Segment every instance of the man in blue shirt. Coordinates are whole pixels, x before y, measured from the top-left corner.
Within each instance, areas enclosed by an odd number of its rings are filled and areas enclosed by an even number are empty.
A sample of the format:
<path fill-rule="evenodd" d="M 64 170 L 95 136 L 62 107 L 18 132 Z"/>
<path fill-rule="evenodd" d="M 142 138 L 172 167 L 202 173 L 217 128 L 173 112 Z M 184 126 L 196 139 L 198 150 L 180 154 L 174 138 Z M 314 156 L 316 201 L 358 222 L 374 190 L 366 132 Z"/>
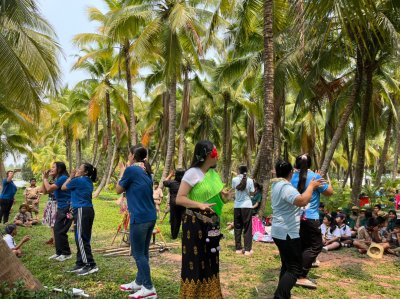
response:
<path fill-rule="evenodd" d="M 17 187 L 16 186 L 12 180 L 14 175 L 14 171 L 7 171 L 6 176 L 2 183 L 2 191 L 0 195 L 0 224 L 2 219 L 4 224 L 8 222 L 10 211 L 14 201 L 14 197 L 17 191 Z"/>

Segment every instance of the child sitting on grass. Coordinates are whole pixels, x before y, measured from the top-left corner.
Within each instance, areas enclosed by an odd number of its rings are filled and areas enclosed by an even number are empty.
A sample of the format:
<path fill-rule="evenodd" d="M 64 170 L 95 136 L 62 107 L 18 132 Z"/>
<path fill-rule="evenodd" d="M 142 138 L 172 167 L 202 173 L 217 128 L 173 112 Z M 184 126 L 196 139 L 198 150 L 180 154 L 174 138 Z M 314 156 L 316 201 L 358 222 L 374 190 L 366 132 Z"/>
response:
<path fill-rule="evenodd" d="M 345 223 L 346 216 L 343 214 L 338 214 L 336 218 L 336 222 L 341 234 L 340 241 L 342 246 L 345 247 L 351 247 L 351 246 L 353 242 L 352 237 L 352 233 L 351 228 L 347 225 Z"/>
<path fill-rule="evenodd" d="M 354 240 L 353 245 L 359 252 L 359 253 L 363 254 L 367 253 L 368 249 L 372 242 L 379 243 L 387 252 L 390 246 L 386 239 L 380 235 L 380 226 L 379 221 L 375 218 L 370 218 L 366 226 L 360 227 L 358 231 L 358 235 L 356 240 Z"/>
<path fill-rule="evenodd" d="M 20 243 L 16 245 L 14 238 L 17 234 L 17 226 L 14 224 L 10 224 L 6 226 L 5 231 L 6 234 L 3 237 L 3 239 L 7 244 L 10 249 L 17 257 L 21 257 L 22 256 L 22 252 L 21 247 L 22 249 L 23 244 L 30 240 L 32 238 L 29 236 L 24 236 Z"/>
<path fill-rule="evenodd" d="M 32 227 L 30 226 L 35 225 L 39 222 L 38 221 L 37 219 L 32 219 L 31 213 L 29 211 L 29 206 L 26 204 L 22 204 L 19 208 L 19 213 L 16 214 L 14 218 L 14 224 L 21 226 L 28 227 Z"/>
<path fill-rule="evenodd" d="M 388 249 L 388 252 L 394 254 L 398 256 L 400 256 L 400 219 L 397 219 L 394 224 L 393 227 L 392 231 L 390 232 L 389 239 L 390 249 Z"/>
<path fill-rule="evenodd" d="M 322 249 L 323 252 L 327 252 L 331 250 L 339 249 L 341 246 L 340 242 L 340 238 L 341 236 L 340 231 L 336 224 L 335 219 L 330 215 L 325 215 L 321 227 L 322 238 L 324 247 Z"/>

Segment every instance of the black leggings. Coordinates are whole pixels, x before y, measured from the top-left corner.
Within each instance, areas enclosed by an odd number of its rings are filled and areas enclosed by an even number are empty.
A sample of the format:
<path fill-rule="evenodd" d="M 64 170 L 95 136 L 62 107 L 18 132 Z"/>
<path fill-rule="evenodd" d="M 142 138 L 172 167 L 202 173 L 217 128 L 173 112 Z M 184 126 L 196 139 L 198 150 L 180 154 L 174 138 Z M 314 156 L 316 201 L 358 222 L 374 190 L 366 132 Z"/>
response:
<path fill-rule="evenodd" d="M 287 239 L 283 240 L 274 238 L 273 239 L 279 250 L 280 255 L 282 264 L 278 286 L 274 295 L 276 299 L 290 298 L 291 294 L 290 295 L 291 290 L 295 284 L 302 271 L 302 261 L 301 246 L 301 242 L 300 238 L 296 238 L 292 239 L 287 234 Z"/>
<path fill-rule="evenodd" d="M 308 273 L 312 266 L 312 264 L 318 256 L 322 250 L 323 246 L 319 220 L 306 219 L 308 220 L 301 221 L 300 226 L 300 234 L 302 251 L 303 267 L 302 273 L 301 277 L 307 277 Z"/>
<path fill-rule="evenodd" d="M 4 224 L 8 222 L 10 213 L 14 200 L 4 199 L 0 199 L 0 224 L 3 218 L 3 220 Z"/>

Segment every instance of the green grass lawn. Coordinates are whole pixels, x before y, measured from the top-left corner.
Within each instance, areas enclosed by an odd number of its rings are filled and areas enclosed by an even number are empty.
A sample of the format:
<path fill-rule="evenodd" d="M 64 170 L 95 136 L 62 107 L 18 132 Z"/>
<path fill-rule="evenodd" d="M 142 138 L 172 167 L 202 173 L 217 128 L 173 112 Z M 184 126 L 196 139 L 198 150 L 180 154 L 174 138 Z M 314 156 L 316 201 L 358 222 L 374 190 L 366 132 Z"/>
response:
<path fill-rule="evenodd" d="M 352 249 L 342 249 L 341 251 L 320 255 L 321 267 L 312 271 L 310 276 L 317 279 L 318 290 L 310 290 L 295 288 L 292 293 L 295 298 L 400 298 L 400 262 L 394 257 L 386 256 L 381 260 L 373 260 L 368 257 L 361 256 Z M 119 291 L 118 285 L 133 280 L 136 268 L 132 257 L 105 257 L 98 253 L 94 255 L 96 261 L 100 269 L 98 273 L 85 277 L 79 277 L 64 271 L 74 265 L 74 259 L 62 263 L 55 261 L 49 261 L 47 258 L 54 253 L 54 248 L 43 243 L 50 238 L 50 229 L 42 225 L 31 228 L 20 228 L 16 241 L 18 242 L 24 235 L 28 234 L 32 236 L 32 240 L 24 246 L 25 255 L 20 259 L 42 283 L 50 288 L 56 287 L 69 289 L 73 287 L 82 289 L 91 295 L 100 298 L 126 298 L 126 294 Z M 277 248 L 272 244 L 254 244 L 255 254 L 251 257 L 237 256 L 234 252 L 233 235 L 224 230 L 225 238 L 222 242 L 220 273 L 224 298 L 270 298 L 277 284 L 280 262 Z M 160 299 L 177 298 L 179 290 L 180 278 L 180 248 L 176 248 L 170 252 L 156 255 L 151 258 L 152 277 Z M 94 224 L 92 245 L 93 249 L 109 246 L 121 220 L 118 207 L 113 200 L 118 195 L 105 193 L 98 199 L 94 200 L 96 215 Z M 233 203 L 224 206 L 223 224 L 232 220 L 233 210 Z M 159 226 L 165 238 L 170 242 L 168 221 Z M 19 205 L 22 201 L 21 190 L 17 196 L 17 201 L 13 209 L 12 216 L 16 213 Z M 76 250 L 72 232 L 69 234 L 70 242 L 74 255 Z M 40 210 L 44 208 L 46 200 L 42 200 Z"/>

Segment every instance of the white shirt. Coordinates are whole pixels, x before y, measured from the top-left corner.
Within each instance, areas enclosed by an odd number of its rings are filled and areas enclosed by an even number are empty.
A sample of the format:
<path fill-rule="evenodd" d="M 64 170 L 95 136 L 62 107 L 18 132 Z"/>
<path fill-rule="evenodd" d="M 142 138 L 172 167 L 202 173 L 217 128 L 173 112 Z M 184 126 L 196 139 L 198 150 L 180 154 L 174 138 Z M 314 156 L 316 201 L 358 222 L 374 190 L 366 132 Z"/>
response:
<path fill-rule="evenodd" d="M 351 237 L 351 230 L 349 226 L 345 224 L 344 224 L 340 227 L 339 227 L 341 235 L 341 237 Z"/>
<path fill-rule="evenodd" d="M 3 239 L 7 244 L 10 249 L 14 249 L 16 246 L 14 239 L 10 234 L 5 234 L 7 235 L 3 236 Z"/>
<path fill-rule="evenodd" d="M 182 179 L 182 181 L 186 182 L 187 183 L 192 187 L 198 183 L 203 180 L 205 175 L 200 168 L 196 167 L 193 167 L 186 171 Z"/>
<path fill-rule="evenodd" d="M 235 197 L 234 208 L 252 208 L 253 205 L 251 199 L 250 193 L 254 192 L 255 191 L 253 179 L 247 178 L 246 187 L 243 191 L 240 191 L 235 188 L 240 184 L 240 183 L 244 175 L 240 175 L 232 179 L 232 187 L 235 191 Z"/>
<path fill-rule="evenodd" d="M 331 229 L 324 224 L 322 224 L 321 227 L 321 232 L 323 237 L 327 240 L 331 240 L 337 237 L 340 238 L 341 236 L 341 234 L 339 229 L 336 225 L 335 228 L 335 229 L 331 234 Z"/>

